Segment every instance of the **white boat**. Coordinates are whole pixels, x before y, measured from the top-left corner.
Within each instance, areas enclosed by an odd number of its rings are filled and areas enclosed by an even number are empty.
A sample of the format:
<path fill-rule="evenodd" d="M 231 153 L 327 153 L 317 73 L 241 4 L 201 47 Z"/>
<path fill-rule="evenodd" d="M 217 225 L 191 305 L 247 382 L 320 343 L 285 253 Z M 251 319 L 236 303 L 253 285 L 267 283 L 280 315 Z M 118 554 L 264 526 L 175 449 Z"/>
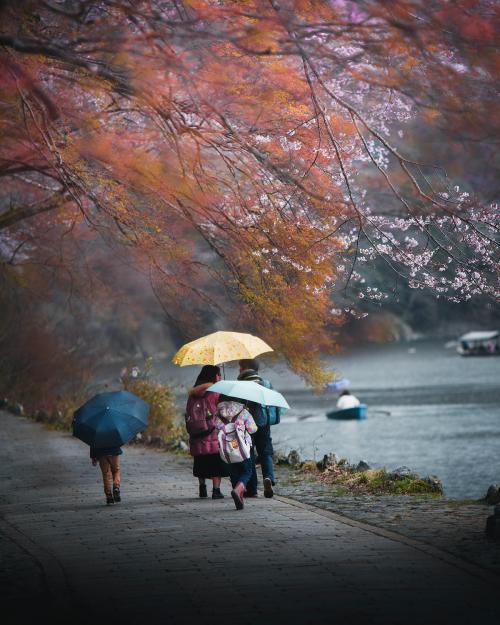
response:
<path fill-rule="evenodd" d="M 477 356 L 500 355 L 500 331 L 472 331 L 461 336 L 458 340 L 459 342 L 457 350 L 462 356 Z"/>

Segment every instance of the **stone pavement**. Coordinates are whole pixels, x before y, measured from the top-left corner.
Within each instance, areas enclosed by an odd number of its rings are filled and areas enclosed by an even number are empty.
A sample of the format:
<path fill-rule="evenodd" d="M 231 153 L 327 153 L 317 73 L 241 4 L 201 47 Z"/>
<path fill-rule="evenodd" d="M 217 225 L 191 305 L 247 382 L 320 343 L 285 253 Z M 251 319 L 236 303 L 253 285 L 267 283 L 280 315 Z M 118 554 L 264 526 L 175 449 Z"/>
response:
<path fill-rule="evenodd" d="M 384 495 L 339 495 L 332 486 L 311 479 L 303 473 L 282 467 L 275 467 L 279 482 L 279 492 L 287 497 L 342 515 L 361 522 L 389 530 L 438 548 L 459 558 L 495 572 L 500 576 L 500 542 L 488 539 L 485 533 L 487 517 L 493 514 L 493 507 L 479 501 L 462 501 L 424 496 Z"/>
<path fill-rule="evenodd" d="M 137 447 L 127 448 L 123 457 L 123 503 L 105 507 L 98 469 L 90 465 L 87 447 L 67 434 L 44 430 L 39 424 L 2 412 L 0 416 L 0 519 L 2 567 L 0 577 L 2 623 L 96 623 L 111 620 L 121 624 L 163 623 L 208 625 L 242 624 L 275 625 L 372 624 L 390 625 L 477 624 L 497 622 L 498 577 L 437 550 L 424 549 L 388 532 L 377 532 L 343 517 L 280 500 L 251 499 L 243 511 L 237 512 L 229 498 L 220 501 L 198 500 L 189 460 Z"/>

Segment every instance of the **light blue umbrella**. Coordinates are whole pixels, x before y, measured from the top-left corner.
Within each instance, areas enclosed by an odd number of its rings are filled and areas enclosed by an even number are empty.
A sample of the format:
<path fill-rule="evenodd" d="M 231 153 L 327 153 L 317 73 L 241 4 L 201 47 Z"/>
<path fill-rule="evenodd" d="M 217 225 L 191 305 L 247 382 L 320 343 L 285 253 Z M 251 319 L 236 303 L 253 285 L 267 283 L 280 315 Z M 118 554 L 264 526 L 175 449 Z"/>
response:
<path fill-rule="evenodd" d="M 282 408 L 286 410 L 290 408 L 289 404 L 281 394 L 275 390 L 269 389 L 253 381 L 225 380 L 221 380 L 209 387 L 207 391 L 220 393 L 229 397 L 250 401 L 267 406 L 274 406 Z"/>

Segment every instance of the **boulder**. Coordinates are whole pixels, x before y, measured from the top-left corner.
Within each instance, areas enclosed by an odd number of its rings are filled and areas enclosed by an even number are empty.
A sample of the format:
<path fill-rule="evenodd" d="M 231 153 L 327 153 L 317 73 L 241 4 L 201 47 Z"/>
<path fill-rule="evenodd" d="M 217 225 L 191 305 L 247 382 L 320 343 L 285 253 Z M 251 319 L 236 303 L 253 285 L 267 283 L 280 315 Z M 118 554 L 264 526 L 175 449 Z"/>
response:
<path fill-rule="evenodd" d="M 286 455 L 280 452 L 275 452 L 273 456 L 273 460 L 276 465 L 286 465 L 288 464 L 288 460 Z"/>
<path fill-rule="evenodd" d="M 364 472 L 370 470 L 371 468 L 369 464 L 362 460 L 356 465 L 355 470 L 358 472 Z"/>
<path fill-rule="evenodd" d="M 173 439 L 175 440 L 164 441 L 163 447 L 168 450 L 171 451 L 181 450 L 182 451 L 189 451 L 189 446 L 184 440 L 180 439 Z"/>
<path fill-rule="evenodd" d="M 402 466 L 395 469 L 391 472 L 390 471 L 389 476 L 393 479 L 401 480 L 402 479 L 406 478 L 415 477 L 415 472 L 405 466 Z"/>
<path fill-rule="evenodd" d="M 292 467 L 298 467 L 301 463 L 301 458 L 299 452 L 296 450 L 291 450 L 287 456 L 287 460 L 288 464 Z"/>
<path fill-rule="evenodd" d="M 10 404 L 8 407 L 11 413 L 20 416 L 24 415 L 24 408 L 21 403 L 17 403 L 13 404 Z"/>
<path fill-rule="evenodd" d="M 339 461 L 335 453 L 329 453 L 331 454 L 326 454 L 324 455 L 322 460 L 317 463 L 317 467 L 318 469 L 323 471 L 327 469 L 329 467 L 335 466 L 337 465 Z"/>
<path fill-rule="evenodd" d="M 430 475 L 422 479 L 426 482 L 431 486 L 431 490 L 442 495 L 444 492 L 444 490 L 442 482 L 438 477 L 434 475 Z"/>
<path fill-rule="evenodd" d="M 491 484 L 488 489 L 484 501 L 489 505 L 495 505 L 500 503 L 500 486 L 496 484 Z"/>
<path fill-rule="evenodd" d="M 50 416 L 47 411 L 43 410 L 37 410 L 34 415 L 35 420 L 38 422 L 45 423 L 49 422 L 50 418 Z"/>

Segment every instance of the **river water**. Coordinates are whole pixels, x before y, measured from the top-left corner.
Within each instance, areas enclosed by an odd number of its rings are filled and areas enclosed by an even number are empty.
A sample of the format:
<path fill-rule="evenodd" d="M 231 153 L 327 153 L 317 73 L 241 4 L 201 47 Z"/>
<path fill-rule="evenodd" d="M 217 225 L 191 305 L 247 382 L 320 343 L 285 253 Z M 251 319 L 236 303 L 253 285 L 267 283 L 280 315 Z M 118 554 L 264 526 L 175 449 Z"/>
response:
<path fill-rule="evenodd" d="M 417 342 L 372 347 L 340 355 L 331 360 L 331 366 L 350 381 L 350 389 L 368 408 L 367 420 L 360 421 L 338 421 L 326 419 L 325 413 L 335 407 L 337 392 L 316 396 L 306 389 L 293 389 L 287 379 L 280 381 L 277 375 L 269 376 L 277 386 L 282 388 L 292 408 L 272 431 L 275 445 L 283 451 L 298 449 L 304 458 L 321 458 L 323 454 L 333 452 L 354 462 L 364 460 L 374 467 L 385 466 L 390 469 L 405 465 L 423 475 L 435 474 L 443 481 L 446 495 L 453 498 L 480 498 L 491 483 L 500 483 L 500 357 L 461 357 L 452 349 L 445 349 L 442 343 Z"/>
<path fill-rule="evenodd" d="M 333 452 L 353 463 L 364 460 L 374 467 L 386 466 L 390 470 L 404 465 L 423 475 L 437 475 L 443 482 L 446 495 L 453 498 L 478 498 L 484 496 L 490 483 L 500 483 L 500 357 L 461 357 L 452 349 L 445 349 L 443 341 L 420 341 L 368 347 L 340 354 L 329 360 L 329 367 L 350 380 L 350 389 L 368 408 L 367 420 L 360 421 L 335 421 L 326 418 L 326 412 L 334 408 L 339 393 L 332 392 L 316 395 L 283 365 L 266 365 L 263 357 L 261 374 L 271 380 L 276 389 L 284 393 L 291 406 L 279 425 L 271 428 L 275 447 L 284 452 L 297 448 L 303 458 L 321 458 L 323 454 Z M 185 402 L 185 388 L 191 386 L 200 367 L 177 367 L 162 359 L 161 366 L 156 368 L 163 381 L 174 383 L 179 393 L 179 406 Z M 226 377 L 233 380 L 237 375 L 237 369 L 230 364 L 226 369 Z"/>

